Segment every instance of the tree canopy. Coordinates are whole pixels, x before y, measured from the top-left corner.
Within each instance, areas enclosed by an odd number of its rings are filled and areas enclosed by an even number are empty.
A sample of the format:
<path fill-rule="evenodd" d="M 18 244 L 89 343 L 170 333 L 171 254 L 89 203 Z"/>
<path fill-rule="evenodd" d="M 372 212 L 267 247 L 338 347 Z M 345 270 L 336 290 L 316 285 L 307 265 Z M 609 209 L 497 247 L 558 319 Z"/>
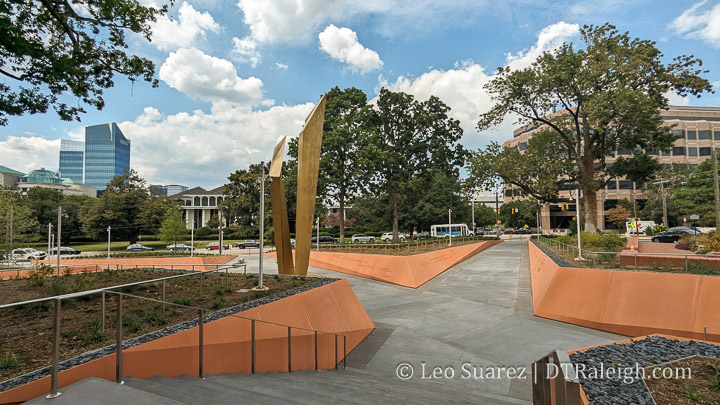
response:
<path fill-rule="evenodd" d="M 682 55 L 667 63 L 653 41 L 631 38 L 627 32 L 622 33 L 609 23 L 600 26 L 586 25 L 580 31 L 583 48 L 567 42 L 554 51 L 544 52 L 529 68 L 514 70 L 507 67 L 498 69 L 496 77 L 484 86 L 493 98 L 494 106 L 479 118 L 478 129 L 485 130 L 499 124 L 508 116 L 517 117 L 516 123 L 544 129 L 541 139 L 528 143 L 528 150 L 533 143 L 534 151 L 519 158 L 517 153 L 501 151 L 499 145 L 493 143 L 484 151 L 478 151 L 470 161 L 472 182 L 481 185 L 495 184 L 499 181 L 519 188 L 527 195 L 546 201 L 559 201 L 558 188 L 551 184 L 552 179 L 562 183 L 578 183 L 582 191 L 586 230 L 595 231 L 598 207 L 596 196 L 598 188 L 610 178 L 621 176 L 645 178 L 659 166 L 647 167 L 644 150 L 668 150 L 676 138 L 663 122 L 660 112 L 668 108 L 668 93 L 673 92 L 681 96 L 699 96 L 704 92 L 712 90 L 710 83 L 700 76 L 708 72 L 701 69 L 702 62 L 695 57 Z M 618 159 L 619 164 L 610 170 L 605 159 L 615 154 L 620 147 L 634 151 L 631 157 Z"/>
<path fill-rule="evenodd" d="M 105 104 L 103 97 L 104 90 L 113 87 L 115 74 L 124 75 L 133 82 L 140 79 L 157 86 L 157 79 L 153 79 L 155 67 L 151 60 L 127 53 L 126 33 L 133 32 L 151 40 L 151 24 L 173 4 L 175 0 L 169 0 L 159 8 L 143 6 L 135 0 L 63 1 L 42 0 L 36 1 L 14 0 L 0 0 L 0 75 L 7 79 L 0 82 L 0 125 L 7 125 L 9 116 L 43 113 L 52 107 L 62 120 L 78 120 L 85 111 L 80 102 L 102 110 Z"/>

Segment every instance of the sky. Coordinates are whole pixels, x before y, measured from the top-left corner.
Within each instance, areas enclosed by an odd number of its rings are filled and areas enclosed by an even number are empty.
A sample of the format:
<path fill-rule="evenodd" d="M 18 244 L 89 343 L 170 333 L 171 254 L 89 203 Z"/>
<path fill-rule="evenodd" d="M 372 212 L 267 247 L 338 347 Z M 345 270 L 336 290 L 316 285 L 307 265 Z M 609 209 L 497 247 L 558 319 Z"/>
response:
<path fill-rule="evenodd" d="M 667 62 L 681 54 L 691 54 L 703 60 L 707 78 L 719 91 L 695 100 L 669 96 L 673 105 L 720 106 L 720 0 L 691 1 L 681 0 L 559 0 L 552 2 L 541 0 L 445 0 L 237 0 L 177 0 L 166 17 L 154 23 L 152 42 L 133 34 L 128 37 L 129 51 L 154 61 L 159 88 L 117 76 L 114 87 L 105 93 L 106 106 L 101 112 L 88 107 L 80 122 L 62 122 L 54 112 L 10 118 L 8 125 L 0 128 L 0 164 L 25 173 L 41 167 L 57 171 L 61 139 L 84 140 L 84 126 L 115 122 L 132 142 L 131 167 L 151 184 L 175 184 L 213 188 L 226 183 L 229 173 L 270 158 L 274 146 L 282 136 L 297 136 L 308 113 L 324 92 L 336 86 L 361 88 L 371 100 L 384 87 L 409 93 L 422 101 L 434 94 L 451 107 L 451 116 L 459 120 L 465 133 L 460 143 L 472 150 L 513 137 L 514 122 L 510 119 L 484 132 L 475 130 L 479 115 L 492 108 L 492 99 L 483 89 L 499 67 L 524 68 L 543 52 L 567 42 L 579 43 L 578 31 L 583 25 L 609 22 L 634 37 L 656 41 Z M 160 0 L 142 0 L 146 5 Z"/>

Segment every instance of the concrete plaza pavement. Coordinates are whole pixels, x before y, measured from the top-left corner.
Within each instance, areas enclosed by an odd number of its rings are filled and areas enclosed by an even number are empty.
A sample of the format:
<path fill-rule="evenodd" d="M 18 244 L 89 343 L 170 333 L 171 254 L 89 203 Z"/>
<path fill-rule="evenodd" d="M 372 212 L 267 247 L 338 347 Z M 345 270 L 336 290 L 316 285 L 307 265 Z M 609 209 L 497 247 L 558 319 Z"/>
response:
<path fill-rule="evenodd" d="M 625 337 L 532 316 L 527 238 L 504 242 L 483 251 L 450 269 L 417 289 L 412 289 L 311 267 L 309 273 L 325 276 L 346 278 L 378 328 L 349 358 L 348 366 L 383 379 L 398 379 L 396 372 L 400 363 L 409 363 L 414 370 L 412 379 L 428 383 L 428 390 L 439 383 L 457 388 L 459 397 L 463 392 L 497 396 L 497 400 L 524 403 L 531 400 L 531 364 L 555 349 L 572 349 L 601 344 Z M 498 367 L 526 368 L 527 378 L 474 378 L 496 372 Z M 264 258 L 263 265 L 265 274 L 276 274 L 278 269 L 273 258 Z M 425 379 L 434 367 L 442 367 L 444 376 L 439 379 Z M 257 256 L 246 258 L 249 272 L 256 272 L 258 260 Z M 448 366 L 455 372 L 453 378 L 446 378 Z M 507 377 L 507 370 L 499 373 Z"/>

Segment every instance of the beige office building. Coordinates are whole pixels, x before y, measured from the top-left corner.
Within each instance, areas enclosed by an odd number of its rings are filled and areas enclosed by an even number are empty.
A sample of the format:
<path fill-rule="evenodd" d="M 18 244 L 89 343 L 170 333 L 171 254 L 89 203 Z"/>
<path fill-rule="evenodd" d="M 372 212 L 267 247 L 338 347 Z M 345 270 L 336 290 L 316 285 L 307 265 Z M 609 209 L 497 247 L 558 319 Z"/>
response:
<path fill-rule="evenodd" d="M 666 123 L 674 126 L 672 132 L 680 136 L 669 153 L 647 151 L 667 167 L 674 163 L 689 164 L 692 168 L 712 156 L 712 150 L 720 150 L 720 107 L 701 107 L 671 106 L 668 110 L 661 113 Z M 633 193 L 637 201 L 643 201 L 647 198 L 642 192 L 642 185 L 635 184 L 631 181 L 622 179 L 611 180 L 597 195 L 598 206 L 604 209 L 598 213 L 598 227 L 602 230 L 614 226 L 606 221 L 607 210 L 614 208 L 619 200 L 624 199 L 632 200 Z M 575 205 L 570 203 L 570 210 L 562 210 L 560 204 L 546 204 L 541 207 L 542 228 L 544 234 L 555 230 L 566 228 L 570 219 L 575 216 Z M 514 138 L 503 143 L 503 148 L 516 147 L 521 151 L 525 150 L 529 138 L 543 127 L 530 124 L 514 130 Z M 525 198 L 518 188 L 506 187 L 503 192 L 505 202 Z M 566 198 L 574 197 L 574 190 L 560 190 L 560 196 Z M 616 156 L 631 155 L 631 151 L 621 149 L 616 152 Z M 607 164 L 613 164 L 615 157 L 606 157 Z"/>

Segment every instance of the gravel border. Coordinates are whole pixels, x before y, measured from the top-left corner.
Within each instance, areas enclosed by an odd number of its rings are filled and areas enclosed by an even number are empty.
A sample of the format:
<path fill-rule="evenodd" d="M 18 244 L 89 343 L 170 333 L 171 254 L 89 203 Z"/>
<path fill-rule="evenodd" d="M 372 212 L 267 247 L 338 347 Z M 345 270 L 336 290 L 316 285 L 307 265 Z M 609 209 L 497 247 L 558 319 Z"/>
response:
<path fill-rule="evenodd" d="M 574 365 L 585 364 L 586 370 L 594 368 L 599 370 L 601 366 L 606 370 L 613 367 L 621 369 L 628 367 L 634 369 L 638 365 L 642 368 L 659 365 L 697 355 L 720 359 L 720 345 L 716 345 L 697 341 L 683 341 L 656 336 L 650 336 L 645 339 L 628 343 L 606 345 L 592 348 L 585 351 L 571 354 L 570 359 Z M 625 404 L 654 404 L 652 397 L 643 380 L 639 378 L 627 383 L 620 379 L 587 378 L 587 371 L 584 379 L 582 374 L 578 375 L 581 385 L 588 398 L 590 404 L 606 405 Z"/>
<path fill-rule="evenodd" d="M 561 267 L 569 267 L 573 268 L 577 266 L 569 262 L 556 253 L 551 249 L 538 241 L 531 238 L 531 242 L 550 258 L 558 265 Z"/>
<path fill-rule="evenodd" d="M 258 299 L 214 312 L 203 317 L 204 323 L 219 319 L 273 302 L 338 281 L 339 278 L 310 277 L 303 276 L 307 279 L 313 279 L 318 280 L 307 285 L 288 290 L 275 295 Z M 198 326 L 198 319 L 192 320 L 174 325 L 127 340 L 123 341 L 123 350 L 142 344 Z M 115 344 L 84 353 L 74 358 L 60 362 L 58 368 L 59 372 L 115 353 Z M 48 366 L 0 383 L 0 393 L 5 391 L 40 379 L 50 375 L 51 366 Z M 280 275 L 288 278 L 301 276 Z"/>

